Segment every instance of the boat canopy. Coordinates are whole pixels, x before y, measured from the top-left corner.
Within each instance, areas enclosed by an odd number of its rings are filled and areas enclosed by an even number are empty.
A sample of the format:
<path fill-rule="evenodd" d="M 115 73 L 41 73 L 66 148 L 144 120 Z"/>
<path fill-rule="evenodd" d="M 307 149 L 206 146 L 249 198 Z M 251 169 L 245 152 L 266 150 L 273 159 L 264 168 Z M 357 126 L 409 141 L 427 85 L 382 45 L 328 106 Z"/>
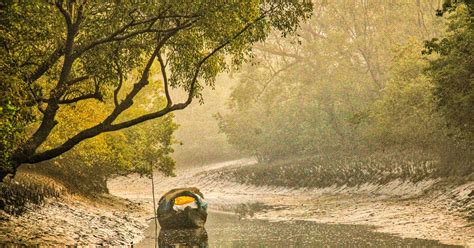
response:
<path fill-rule="evenodd" d="M 174 208 L 175 205 L 190 206 L 190 204 L 194 203 L 200 208 L 207 210 L 207 205 L 208 205 L 199 189 L 192 187 L 188 188 L 180 188 L 174 189 L 170 191 L 163 195 L 159 201 L 158 213 L 164 213 L 168 212 L 173 209 L 177 210 L 180 208 Z M 189 197 L 193 198 L 195 201 L 190 200 Z"/>

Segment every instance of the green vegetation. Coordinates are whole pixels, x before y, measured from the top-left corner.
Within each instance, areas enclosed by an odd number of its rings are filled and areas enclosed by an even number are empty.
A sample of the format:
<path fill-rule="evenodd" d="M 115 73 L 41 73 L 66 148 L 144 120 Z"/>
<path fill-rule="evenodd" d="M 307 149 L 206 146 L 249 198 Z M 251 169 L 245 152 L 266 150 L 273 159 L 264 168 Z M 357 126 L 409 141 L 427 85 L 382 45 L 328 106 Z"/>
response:
<path fill-rule="evenodd" d="M 447 17 L 449 21 L 446 35 L 440 40 L 434 39 L 426 43 L 426 53 L 435 53 L 439 55 L 436 59 L 432 60 L 428 69 L 428 73 L 434 84 L 434 91 L 439 109 L 447 119 L 447 123 L 461 131 L 455 134 L 469 142 L 474 140 L 474 70 L 474 34 L 474 3 L 459 5 L 456 9 L 451 11 L 451 15 Z"/>
<path fill-rule="evenodd" d="M 445 5 L 444 18 L 436 15 L 437 1 L 319 2 L 315 4 L 313 17 L 309 23 L 301 26 L 294 38 L 284 40 L 272 36 L 266 43 L 256 45 L 256 55 L 251 64 L 245 68 L 229 102 L 231 112 L 219 116 L 221 130 L 228 135 L 230 143 L 240 150 L 258 158 L 259 166 L 239 169 L 234 174 L 239 181 L 261 184 L 296 186 L 321 186 L 381 182 L 397 178 L 415 181 L 424 178 L 442 176 L 469 176 L 473 171 L 473 83 L 473 28 L 471 4 Z M 425 43 L 434 37 L 442 37 Z"/>
<path fill-rule="evenodd" d="M 247 166 L 222 172 L 222 176 L 230 180 L 241 183 L 262 186 L 270 185 L 296 188 L 307 187 L 315 187 L 320 188 L 334 186 L 347 186 L 351 187 L 361 185 L 365 183 L 378 184 L 384 184 L 394 180 L 402 180 L 416 183 L 421 180 L 435 178 L 437 175 L 436 171 L 439 166 L 439 158 L 432 154 L 429 155 L 420 153 L 416 154 L 412 152 L 391 151 L 390 153 L 371 153 L 365 156 L 344 153 L 330 154 L 325 154 L 317 156 L 300 158 L 284 159 L 268 163 L 260 163 L 256 165 Z"/>
<path fill-rule="evenodd" d="M 0 45 L 1 126 L 0 130 L 1 148 L 0 181 L 24 164 L 32 164 L 29 169 L 59 178 L 77 192 L 104 192 L 106 177 L 134 172 L 148 174 L 156 167 L 168 175 L 173 175 L 174 162 L 170 156 L 174 142 L 173 133 L 177 127 L 173 120 L 172 112 L 186 108 L 196 98 L 202 100 L 201 91 L 208 86 L 213 87 L 217 73 L 240 67 L 250 54 L 252 44 L 265 40 L 270 30 L 278 30 L 283 36 L 296 29 L 300 20 L 308 18 L 313 6 L 309 2 L 293 0 L 281 1 L 207 1 L 111 2 L 59 1 L 6 1 L 0 5 Z M 179 102 L 169 92 L 174 89 L 185 91 L 185 99 Z"/>

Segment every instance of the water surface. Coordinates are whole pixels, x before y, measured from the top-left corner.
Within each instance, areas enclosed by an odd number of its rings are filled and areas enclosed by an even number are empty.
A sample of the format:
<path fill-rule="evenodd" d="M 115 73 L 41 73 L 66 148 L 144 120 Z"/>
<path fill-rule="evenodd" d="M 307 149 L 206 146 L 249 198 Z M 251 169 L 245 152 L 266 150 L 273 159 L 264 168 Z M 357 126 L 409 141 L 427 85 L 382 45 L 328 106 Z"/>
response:
<path fill-rule="evenodd" d="M 239 220 L 238 216 L 222 213 L 210 212 L 208 218 L 205 229 L 195 230 L 162 231 L 158 230 L 159 242 L 159 247 L 178 247 L 177 244 L 181 247 L 319 247 L 323 246 L 364 247 L 449 247 L 436 241 L 417 239 L 402 238 L 389 234 L 374 232 L 373 228 L 359 225 L 320 224 L 312 222 L 304 221 L 271 222 L 262 220 Z M 154 223 L 152 223 L 145 233 L 145 239 L 136 247 L 154 247 L 155 237 Z"/>

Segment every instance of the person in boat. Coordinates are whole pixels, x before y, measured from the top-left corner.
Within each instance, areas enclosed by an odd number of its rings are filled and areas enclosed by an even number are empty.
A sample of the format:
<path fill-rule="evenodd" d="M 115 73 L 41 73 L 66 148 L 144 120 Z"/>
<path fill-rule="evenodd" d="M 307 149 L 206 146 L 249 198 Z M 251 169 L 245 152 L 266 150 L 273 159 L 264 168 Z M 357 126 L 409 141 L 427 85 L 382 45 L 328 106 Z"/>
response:
<path fill-rule="evenodd" d="M 180 188 L 174 189 L 168 192 L 161 197 L 158 204 L 157 215 L 158 221 L 162 229 L 171 229 L 194 228 L 203 228 L 207 218 L 207 203 L 204 199 L 204 197 L 200 190 L 194 187 L 188 188 Z"/>

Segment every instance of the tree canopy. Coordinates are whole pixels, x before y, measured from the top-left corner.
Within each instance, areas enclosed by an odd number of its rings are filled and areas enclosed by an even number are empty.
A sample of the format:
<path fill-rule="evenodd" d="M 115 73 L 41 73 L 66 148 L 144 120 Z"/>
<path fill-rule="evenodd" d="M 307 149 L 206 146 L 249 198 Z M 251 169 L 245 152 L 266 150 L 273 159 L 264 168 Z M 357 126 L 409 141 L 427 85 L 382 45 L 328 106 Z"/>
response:
<path fill-rule="evenodd" d="M 448 22 L 447 32 L 446 36 L 440 39 L 435 38 L 430 41 L 425 43 L 425 53 L 435 53 L 440 56 L 431 61 L 428 71 L 435 85 L 435 93 L 439 109 L 443 112 L 446 117 L 449 124 L 461 130 L 460 137 L 474 142 L 474 55 L 474 3 L 470 2 L 462 5 L 453 5 L 457 8 L 450 7 L 450 14 L 447 18 Z"/>
<path fill-rule="evenodd" d="M 196 98 L 200 98 L 202 88 L 214 84 L 216 75 L 226 70 L 240 66 L 251 52 L 252 44 L 264 40 L 272 28 L 284 35 L 295 30 L 300 20 L 308 18 L 313 6 L 309 1 L 288 0 L 280 1 L 161 1 L 157 2 L 115 1 L 98 2 L 86 1 L 8 1 L 1 5 L 1 70 L 2 88 L 9 89 L 2 103 L 2 111 L 8 112 L 10 116 L 16 116 L 19 111 L 24 111 L 24 121 L 17 130 L 28 132 L 24 141 L 14 145 L 4 145 L 2 151 L 9 160 L 0 167 L 2 179 L 7 173 L 13 173 L 20 164 L 41 162 L 61 155 L 83 141 L 105 132 L 117 131 L 146 121 L 164 116 L 171 112 L 185 108 Z M 111 108 L 104 118 L 69 135 L 63 142 L 50 146 L 45 146 L 59 122 L 69 122 L 78 115 L 59 120 L 58 115 L 68 106 L 87 107 L 79 102 L 98 101 L 110 103 Z M 166 101 L 145 113 L 124 114 L 130 112 L 138 96 L 145 91 L 159 91 Z M 154 64 L 159 64 L 163 86 L 153 88 L 150 84 L 150 70 Z M 171 98 L 170 88 L 181 88 L 187 92 L 187 98 L 178 102 Z M 2 129 L 11 134 L 8 126 L 15 122 L 9 116 L 2 120 Z M 124 80 L 135 80 L 129 89 L 123 89 Z M 130 73 L 135 70 L 137 76 L 132 78 Z"/>

